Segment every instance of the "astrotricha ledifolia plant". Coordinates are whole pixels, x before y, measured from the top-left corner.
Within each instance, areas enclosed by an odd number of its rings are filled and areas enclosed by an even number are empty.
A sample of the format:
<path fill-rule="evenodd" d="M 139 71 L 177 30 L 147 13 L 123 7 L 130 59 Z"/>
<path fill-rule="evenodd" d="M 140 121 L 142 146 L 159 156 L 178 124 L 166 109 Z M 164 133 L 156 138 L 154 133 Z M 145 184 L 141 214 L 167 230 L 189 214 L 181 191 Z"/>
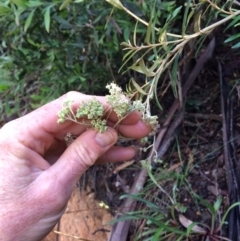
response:
<path fill-rule="evenodd" d="M 102 133 L 107 130 L 107 119 L 106 114 L 111 112 L 111 110 L 115 112 L 119 120 L 115 126 L 115 129 L 120 122 L 120 121 L 127 117 L 131 112 L 135 110 L 140 112 L 142 116 L 142 120 L 148 125 L 151 126 L 152 131 L 151 134 L 155 134 L 158 126 L 157 116 L 152 116 L 145 106 L 142 102 L 138 100 L 132 101 L 130 96 L 126 93 L 118 86 L 114 83 L 109 84 L 105 87 L 109 90 L 110 95 L 107 95 L 106 98 L 107 104 L 111 107 L 106 110 L 101 102 L 94 98 L 88 100 L 84 102 L 79 103 L 79 107 L 75 113 L 72 108 L 73 100 L 68 100 L 63 103 L 62 109 L 58 114 L 58 123 L 62 123 L 68 120 L 80 124 L 87 125 L 88 127 L 98 131 Z"/>

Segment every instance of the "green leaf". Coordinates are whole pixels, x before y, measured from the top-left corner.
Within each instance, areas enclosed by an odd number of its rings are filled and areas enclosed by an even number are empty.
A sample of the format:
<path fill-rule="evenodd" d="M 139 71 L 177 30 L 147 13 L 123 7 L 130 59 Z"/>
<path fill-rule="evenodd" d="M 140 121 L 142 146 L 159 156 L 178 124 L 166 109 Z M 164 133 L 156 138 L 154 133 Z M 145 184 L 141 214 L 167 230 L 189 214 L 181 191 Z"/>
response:
<path fill-rule="evenodd" d="M 20 16 L 24 11 L 24 9 L 19 9 L 15 11 L 14 12 L 15 18 L 15 22 L 18 27 L 20 23 L 19 18 L 20 20 Z"/>
<path fill-rule="evenodd" d="M 158 210 L 159 208 L 159 206 L 158 206 L 154 203 L 147 200 L 136 195 L 128 194 L 124 194 L 119 198 L 122 199 L 127 198 L 139 201 L 145 203 L 149 208 Z"/>
<path fill-rule="evenodd" d="M 1 81 L 0 84 L 0 92 L 4 92 L 10 89 L 10 88 L 12 84 L 7 82 L 8 81 L 4 82 L 6 81 Z"/>
<path fill-rule="evenodd" d="M 214 208 L 216 212 L 218 211 L 220 207 L 222 202 L 222 198 L 220 198 L 222 197 L 218 198 L 216 202 L 214 204 Z"/>
<path fill-rule="evenodd" d="M 195 13 L 193 9 L 189 14 L 187 19 L 186 26 L 187 27 L 191 18 L 192 18 L 193 15 L 194 17 L 194 13 Z"/>
<path fill-rule="evenodd" d="M 152 19 L 151 19 L 148 24 L 146 36 L 146 43 L 149 44 L 150 44 L 150 40 L 152 31 Z"/>
<path fill-rule="evenodd" d="M 163 31 L 162 30 L 158 40 L 160 43 L 166 43 L 167 41 L 167 32 L 166 27 Z M 162 46 L 165 51 L 167 51 L 168 47 L 167 49 L 167 44 L 163 44 Z"/>
<path fill-rule="evenodd" d="M 144 74 L 144 73 L 141 68 L 140 66 L 136 66 L 134 65 L 129 68 L 131 69 L 142 74 Z"/>
<path fill-rule="evenodd" d="M 177 91 L 177 84 L 178 86 L 177 78 L 178 62 L 179 58 L 179 54 L 178 53 L 174 60 L 172 71 L 171 75 L 172 79 L 171 77 L 171 83 L 173 91 L 175 98 L 179 97 L 178 96 Z"/>
<path fill-rule="evenodd" d="M 137 32 L 138 20 L 135 25 L 133 37 L 133 42 L 134 46 L 137 46 L 136 35 Z"/>
<path fill-rule="evenodd" d="M 50 24 L 51 20 L 50 15 L 50 11 L 53 6 L 54 5 L 52 5 L 48 6 L 46 9 L 45 7 L 44 20 L 45 28 L 48 33 L 49 33 L 50 29 Z"/>
<path fill-rule="evenodd" d="M 34 13 L 36 9 L 33 9 L 28 16 L 25 22 L 24 28 L 24 32 L 26 32 L 30 25 L 32 21 L 34 14 Z"/>
<path fill-rule="evenodd" d="M 176 8 L 172 14 L 172 15 L 171 19 L 175 18 L 179 13 L 181 10 L 182 6 L 181 6 L 177 8 Z"/>
<path fill-rule="evenodd" d="M 139 17 L 143 17 L 143 14 L 141 9 L 138 5 L 137 3 L 128 1 L 129 0 L 122 0 L 124 6 L 131 12 L 135 15 Z"/>
<path fill-rule="evenodd" d="M 129 39 L 130 34 L 130 30 L 129 27 L 125 27 L 124 30 L 123 34 L 125 42 L 126 41 L 130 40 Z"/>
<path fill-rule="evenodd" d="M 201 31 L 201 23 L 202 11 L 199 11 L 194 17 L 194 32 L 196 32 L 196 33 Z"/>
<path fill-rule="evenodd" d="M 234 26 L 234 27 L 237 25 L 235 25 L 239 20 L 240 22 L 240 15 L 239 15 L 235 17 L 231 22 L 225 29 L 224 31 L 225 31 L 231 27 Z"/>
<path fill-rule="evenodd" d="M 178 15 L 181 10 L 182 6 L 181 6 L 177 8 L 176 8 L 171 15 L 170 14 L 166 21 L 167 22 L 172 20 Z"/>
<path fill-rule="evenodd" d="M 59 9 L 61 11 L 62 10 L 73 1 L 71 0 L 65 0 L 61 5 Z"/>
<path fill-rule="evenodd" d="M 233 35 L 228 38 L 224 41 L 225 43 L 230 42 L 240 37 L 240 33 Z"/>
<path fill-rule="evenodd" d="M 34 46 L 40 49 L 42 47 L 41 44 L 34 42 L 30 37 L 29 35 L 27 38 L 28 43 L 29 43 Z"/>
<path fill-rule="evenodd" d="M 26 0 L 11 0 L 11 2 L 12 2 L 20 8 L 22 8 L 26 9 L 28 7 L 27 2 Z"/>
<path fill-rule="evenodd" d="M 11 12 L 12 11 L 11 8 L 4 6 L 0 6 L 0 15 L 3 15 Z"/>
<path fill-rule="evenodd" d="M 137 84 L 133 78 L 132 77 L 130 81 L 132 81 L 133 85 L 136 89 L 137 91 L 144 95 L 147 95 L 147 93 Z"/>
<path fill-rule="evenodd" d="M 139 66 L 140 66 L 143 72 L 147 77 L 151 77 L 155 75 L 156 74 L 150 71 L 149 70 L 146 66 L 145 63 L 143 59 L 142 58 L 139 62 Z"/>
<path fill-rule="evenodd" d="M 224 214 L 221 221 L 219 225 L 219 228 L 221 228 L 225 221 L 227 217 L 229 212 L 234 208 L 238 206 L 240 206 L 240 202 L 235 202 L 237 203 L 232 204 L 227 210 Z"/>
<path fill-rule="evenodd" d="M 44 2 L 42 1 L 28 1 L 27 5 L 28 5 L 29 8 L 34 7 L 38 7 L 44 4 Z"/>
<path fill-rule="evenodd" d="M 232 46 L 232 49 L 235 49 L 240 47 L 240 42 Z"/>
<path fill-rule="evenodd" d="M 99 15 L 99 16 L 96 17 L 92 23 L 92 25 L 94 25 L 100 21 L 100 20 L 105 19 L 105 18 L 109 13 L 109 9 L 106 9 L 102 11 Z"/>
<path fill-rule="evenodd" d="M 216 212 L 212 204 L 202 198 L 196 194 L 193 195 L 196 196 L 197 199 L 206 207 L 207 207 L 207 208 L 211 214 L 212 215 L 216 215 Z"/>
<path fill-rule="evenodd" d="M 187 27 L 188 21 L 188 14 L 191 2 L 191 0 L 187 0 L 187 6 L 185 8 L 184 12 L 184 16 L 182 26 L 182 35 L 184 35 Z M 190 12 L 189 16 L 191 14 Z"/>

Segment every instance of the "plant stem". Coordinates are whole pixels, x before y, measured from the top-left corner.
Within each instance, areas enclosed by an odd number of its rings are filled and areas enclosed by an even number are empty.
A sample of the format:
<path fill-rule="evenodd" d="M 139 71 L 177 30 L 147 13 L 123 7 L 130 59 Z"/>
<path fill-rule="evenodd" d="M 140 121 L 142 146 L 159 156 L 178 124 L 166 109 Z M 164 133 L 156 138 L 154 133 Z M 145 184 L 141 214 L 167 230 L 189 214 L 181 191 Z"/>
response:
<path fill-rule="evenodd" d="M 188 39 L 196 38 L 197 37 L 203 34 L 206 34 L 210 32 L 215 28 L 218 26 L 219 26 L 224 23 L 236 16 L 240 14 L 240 10 L 239 10 L 227 17 L 203 29 L 199 32 L 191 35 L 186 35 L 182 37 L 187 40 Z"/>
<path fill-rule="evenodd" d="M 220 8 L 215 4 L 213 3 L 209 0 L 206 1 L 214 8 L 223 13 L 228 14 L 233 14 L 230 12 L 228 12 Z"/>

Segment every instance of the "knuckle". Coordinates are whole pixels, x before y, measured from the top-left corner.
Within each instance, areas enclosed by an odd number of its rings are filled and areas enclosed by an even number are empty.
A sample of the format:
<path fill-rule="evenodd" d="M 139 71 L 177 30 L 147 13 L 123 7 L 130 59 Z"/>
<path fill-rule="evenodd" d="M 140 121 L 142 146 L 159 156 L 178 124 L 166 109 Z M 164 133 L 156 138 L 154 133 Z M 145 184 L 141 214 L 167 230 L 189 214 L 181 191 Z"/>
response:
<path fill-rule="evenodd" d="M 76 91 L 68 91 L 66 94 L 67 98 L 69 96 L 71 96 L 79 93 Z"/>
<path fill-rule="evenodd" d="M 65 100 L 66 99 L 75 99 L 76 96 L 83 95 L 83 94 L 76 91 L 70 91 L 68 92 L 64 95 Z"/>
<path fill-rule="evenodd" d="M 90 146 L 86 146 L 85 144 L 81 144 L 79 145 L 75 145 L 74 150 L 74 155 L 77 162 L 79 162 L 80 167 L 87 169 L 94 164 L 97 158 L 97 155 Z"/>

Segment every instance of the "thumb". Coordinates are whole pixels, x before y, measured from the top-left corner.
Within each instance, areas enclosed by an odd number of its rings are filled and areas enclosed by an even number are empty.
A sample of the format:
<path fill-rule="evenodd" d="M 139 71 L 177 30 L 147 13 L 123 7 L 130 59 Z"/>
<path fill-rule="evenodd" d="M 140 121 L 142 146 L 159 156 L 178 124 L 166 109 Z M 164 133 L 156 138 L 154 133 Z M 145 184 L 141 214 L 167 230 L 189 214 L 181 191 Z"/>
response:
<path fill-rule="evenodd" d="M 100 133 L 94 130 L 88 130 L 83 133 L 68 147 L 55 164 L 48 169 L 52 176 L 56 176 L 58 180 L 60 179 L 63 186 L 71 184 L 74 186 L 80 177 L 88 168 L 94 164 L 96 160 L 112 147 L 116 142 L 118 137 L 116 131 L 112 128 L 109 127 L 104 133 Z"/>

